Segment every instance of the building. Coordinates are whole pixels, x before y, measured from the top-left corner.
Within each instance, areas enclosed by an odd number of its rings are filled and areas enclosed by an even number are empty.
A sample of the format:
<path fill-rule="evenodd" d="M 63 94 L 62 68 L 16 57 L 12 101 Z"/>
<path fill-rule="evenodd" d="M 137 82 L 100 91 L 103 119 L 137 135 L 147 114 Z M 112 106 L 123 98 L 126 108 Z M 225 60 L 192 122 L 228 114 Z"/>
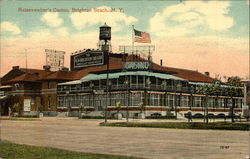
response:
<path fill-rule="evenodd" d="M 156 115 L 163 116 L 174 116 L 176 112 L 178 116 L 184 117 L 187 112 L 192 111 L 193 115 L 199 116 L 203 116 L 205 110 L 212 115 L 230 115 L 230 110 L 232 107 L 232 100 L 235 100 L 235 107 L 234 112 L 240 114 L 242 111 L 242 98 L 243 100 L 242 88 L 238 88 L 238 95 L 232 98 L 228 96 L 227 91 L 230 87 L 225 84 L 221 85 L 222 91 L 218 94 L 208 95 L 208 106 L 205 105 L 205 101 L 206 95 L 198 93 L 196 88 L 200 86 L 206 85 L 208 86 L 213 84 L 214 79 L 206 75 L 196 71 L 166 67 L 151 63 L 146 60 L 135 55 L 121 54 L 110 54 L 109 61 L 109 91 L 107 94 L 107 65 L 105 64 L 97 66 L 85 67 L 77 73 L 85 72 L 79 80 L 58 84 L 58 93 L 57 108 L 59 112 L 66 112 L 70 111 L 73 116 L 78 114 L 79 107 L 82 105 L 87 106 L 89 115 L 102 116 L 106 105 L 108 105 L 108 116 L 114 116 L 117 111 L 116 106 L 118 102 L 121 103 L 121 112 L 125 118 L 127 111 L 129 111 L 129 117 L 137 117 L 141 111 L 139 107 L 140 104 L 145 105 L 145 112 L 146 116 L 152 116 Z"/>
<path fill-rule="evenodd" d="M 50 71 L 49 67 L 45 66 L 42 70 L 20 68 L 16 66 L 2 78 L 3 90 L 6 89 L 3 94 L 9 94 L 1 99 L 2 114 L 7 115 L 12 107 L 18 103 L 20 115 L 35 115 L 41 107 L 45 115 L 53 116 L 57 115 L 66 116 L 78 116 L 81 109 L 83 106 L 86 115 L 97 116 L 103 116 L 106 110 L 109 117 L 115 116 L 119 110 L 123 117 L 138 117 L 142 112 L 147 116 L 164 116 L 184 118 L 186 114 L 191 112 L 194 117 L 211 116 L 223 117 L 232 115 L 232 113 L 238 115 L 242 114 L 243 91 L 243 87 L 233 87 L 234 95 L 227 94 L 232 87 L 224 83 L 218 84 L 215 79 L 211 78 L 208 72 L 204 74 L 197 71 L 168 67 L 156 64 L 151 60 L 151 56 L 146 57 L 141 57 L 137 54 L 124 52 L 120 53 L 112 53 L 111 48 L 111 28 L 106 25 L 100 27 L 100 33 L 98 46 L 98 50 L 88 49 L 82 50 L 72 53 L 70 60 L 71 71 L 64 69 L 57 71 Z M 201 92 L 198 88 L 214 88 L 218 88 L 213 92 Z M 116 107 L 121 104 L 121 108 Z"/>
<path fill-rule="evenodd" d="M 76 79 L 72 76 L 74 72 L 66 70 L 56 71 L 57 72 L 50 71 L 49 67 L 45 65 L 44 69 L 38 70 L 40 69 L 19 68 L 19 66 L 14 66 L 11 71 L 9 71 L 6 75 L 2 77 L 1 82 L 3 86 L 0 87 L 0 89 L 5 95 L 1 101 L 1 115 L 8 115 L 15 104 L 18 104 L 19 109 L 18 111 L 19 115 L 36 115 L 40 106 L 45 114 L 55 116 L 57 111 L 57 91 L 56 91 L 58 83 L 74 80 Z"/>

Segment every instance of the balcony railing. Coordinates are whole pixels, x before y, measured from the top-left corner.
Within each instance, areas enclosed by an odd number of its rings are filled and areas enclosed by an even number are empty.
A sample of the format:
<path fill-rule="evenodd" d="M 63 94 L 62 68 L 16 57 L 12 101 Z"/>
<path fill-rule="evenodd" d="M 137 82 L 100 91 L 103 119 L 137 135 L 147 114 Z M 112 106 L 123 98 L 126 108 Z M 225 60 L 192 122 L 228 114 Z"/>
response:
<path fill-rule="evenodd" d="M 114 84 L 116 85 L 111 85 L 109 88 L 109 90 L 113 91 L 126 90 L 135 90 L 160 91 L 180 92 L 191 92 L 191 91 L 190 87 L 183 87 L 177 88 L 173 86 L 165 86 L 153 84 L 148 85 L 138 84 L 132 84 L 128 85 L 124 84 Z M 101 85 L 99 86 L 95 86 L 91 88 L 89 87 L 73 87 L 67 86 L 67 88 L 61 87 L 58 88 L 58 93 L 64 93 L 68 92 L 72 93 L 83 92 L 91 92 L 94 90 L 106 90 L 106 86 L 105 85 Z"/>

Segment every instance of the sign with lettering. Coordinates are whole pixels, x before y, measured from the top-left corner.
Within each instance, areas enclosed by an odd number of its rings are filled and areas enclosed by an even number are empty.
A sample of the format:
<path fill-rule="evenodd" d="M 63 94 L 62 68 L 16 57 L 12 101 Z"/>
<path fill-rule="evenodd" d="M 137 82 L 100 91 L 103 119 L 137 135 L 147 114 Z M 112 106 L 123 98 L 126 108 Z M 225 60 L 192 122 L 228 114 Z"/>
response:
<path fill-rule="evenodd" d="M 24 110 L 25 111 L 30 111 L 31 109 L 31 99 L 24 99 L 24 108 L 23 106 Z"/>
<path fill-rule="evenodd" d="M 61 51 L 48 49 L 45 49 L 46 57 L 46 65 L 47 65 L 51 66 L 51 70 L 54 71 L 60 70 L 60 69 L 64 67 L 64 59 L 65 51 Z"/>
<path fill-rule="evenodd" d="M 123 68 L 127 70 L 148 70 L 150 67 L 150 63 L 148 62 L 124 62 L 123 64 Z"/>
<path fill-rule="evenodd" d="M 85 52 L 74 56 L 74 68 L 84 67 L 96 65 L 102 65 L 104 62 L 104 57 L 103 52 L 99 51 L 87 51 L 89 52 Z"/>

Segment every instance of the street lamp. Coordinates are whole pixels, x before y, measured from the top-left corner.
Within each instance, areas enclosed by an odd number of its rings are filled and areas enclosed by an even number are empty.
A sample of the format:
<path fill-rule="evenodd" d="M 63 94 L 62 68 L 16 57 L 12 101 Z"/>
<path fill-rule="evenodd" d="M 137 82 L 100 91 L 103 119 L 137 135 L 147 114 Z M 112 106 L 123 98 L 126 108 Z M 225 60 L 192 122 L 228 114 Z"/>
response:
<path fill-rule="evenodd" d="M 70 91 L 66 91 L 67 96 L 68 98 L 68 102 L 67 109 L 68 113 L 67 116 L 70 117 L 70 108 L 71 110 L 70 106 L 70 102 L 69 97 L 70 99 L 69 92 Z"/>
<path fill-rule="evenodd" d="M 128 78 L 127 76 L 125 82 L 124 80 L 124 85 L 126 85 L 128 97 L 128 102 L 126 110 L 126 115 L 127 113 L 126 117 L 127 123 L 128 121 L 129 114 L 128 109 L 130 102 L 130 98 L 129 87 L 129 83 Z"/>
<path fill-rule="evenodd" d="M 89 86 L 90 87 L 93 94 L 93 96 L 92 96 L 92 104 L 94 108 L 94 92 L 93 89 L 95 85 L 94 84 L 92 81 Z M 89 103 L 91 103 L 89 102 Z M 89 100 L 90 101 L 90 100 Z M 90 104 L 89 105 L 90 105 Z"/>
<path fill-rule="evenodd" d="M 175 103 L 174 101 L 175 105 L 175 118 L 177 121 L 177 90 L 180 90 L 182 86 L 179 82 L 176 86 L 175 84 Z"/>
<path fill-rule="evenodd" d="M 148 100 L 147 96 L 148 98 L 147 89 L 150 88 L 151 82 L 150 77 L 148 77 L 146 81 L 146 85 L 145 96 L 145 100 L 146 98 L 145 103 L 145 109 L 147 104 L 149 105 L 150 103 L 149 104 Z M 146 108 L 145 110 L 145 116 L 146 114 Z M 149 99 L 150 101 L 150 97 L 149 95 Z"/>

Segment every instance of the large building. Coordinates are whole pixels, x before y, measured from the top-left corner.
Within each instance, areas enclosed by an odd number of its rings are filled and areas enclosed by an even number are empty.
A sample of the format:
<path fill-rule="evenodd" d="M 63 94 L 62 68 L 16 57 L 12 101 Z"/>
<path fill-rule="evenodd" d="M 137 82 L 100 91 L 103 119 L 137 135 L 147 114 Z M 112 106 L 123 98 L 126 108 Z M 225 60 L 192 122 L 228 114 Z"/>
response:
<path fill-rule="evenodd" d="M 200 117 L 205 115 L 216 116 L 229 116 L 233 113 L 237 115 L 242 114 L 243 88 L 230 86 L 224 83 L 216 83 L 216 80 L 210 77 L 208 72 L 203 74 L 197 71 L 169 67 L 156 64 L 151 60 L 150 53 L 147 58 L 139 56 L 138 54 L 124 52 L 116 53 L 111 53 L 111 28 L 105 25 L 100 28 L 99 48 L 96 50 L 85 49 L 72 53 L 70 64 L 71 70 L 64 69 L 59 71 L 50 71 L 48 66 L 45 66 L 43 70 L 26 69 L 15 67 L 2 78 L 2 82 L 3 86 L 0 87 L 6 94 L 1 99 L 1 113 L 5 115 L 9 114 L 9 108 L 18 103 L 19 107 L 19 115 L 25 115 L 36 114 L 41 106 L 45 115 L 78 116 L 80 108 L 84 107 L 86 111 L 86 115 L 99 116 L 103 116 L 106 110 L 109 117 L 115 116 L 119 109 L 123 117 L 138 117 L 142 111 L 147 116 L 176 116 L 181 118 L 185 117 L 186 113 L 191 112 L 193 116 Z M 205 91 L 201 91 L 202 88 L 207 89 L 215 89 L 211 92 Z M 227 93 L 233 88 L 234 94 Z M 117 108 L 119 104 L 121 108 Z"/>

